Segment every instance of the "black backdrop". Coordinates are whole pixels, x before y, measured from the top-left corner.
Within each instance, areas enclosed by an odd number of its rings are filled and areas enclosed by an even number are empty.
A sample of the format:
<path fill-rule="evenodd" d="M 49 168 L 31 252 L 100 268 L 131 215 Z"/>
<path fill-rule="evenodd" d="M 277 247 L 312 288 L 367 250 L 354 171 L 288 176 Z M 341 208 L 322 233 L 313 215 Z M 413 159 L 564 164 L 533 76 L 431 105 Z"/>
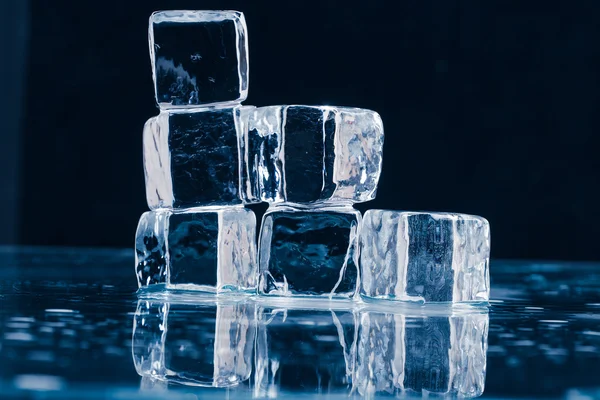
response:
<path fill-rule="evenodd" d="M 156 114 L 147 44 L 147 18 L 154 9 L 237 9 L 245 12 L 249 30 L 250 65 L 249 104 L 331 104 L 372 108 L 382 115 L 386 133 L 383 173 L 377 199 L 358 207 L 467 212 L 487 217 L 492 225 L 492 256 L 497 257 L 558 259 L 600 259 L 596 245 L 600 232 L 597 216 L 600 151 L 598 140 L 600 94 L 600 2 L 470 1 L 258 1 L 91 1 L 87 2 L 30 0 L 28 9 L 19 13 L 28 27 L 21 122 L 18 132 L 20 143 L 17 206 L 4 214 L 17 216 L 15 242 L 29 244 L 60 245 L 131 246 L 138 217 L 146 209 L 142 163 L 142 128 L 146 119 Z M 4 107 L 15 107 L 5 96 Z"/>

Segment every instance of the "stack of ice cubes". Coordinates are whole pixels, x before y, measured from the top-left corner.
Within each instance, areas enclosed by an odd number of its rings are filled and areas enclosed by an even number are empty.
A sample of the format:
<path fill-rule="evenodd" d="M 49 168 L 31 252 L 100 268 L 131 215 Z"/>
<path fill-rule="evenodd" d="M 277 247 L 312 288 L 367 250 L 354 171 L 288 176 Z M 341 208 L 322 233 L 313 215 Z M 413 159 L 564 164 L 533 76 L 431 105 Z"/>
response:
<path fill-rule="evenodd" d="M 256 248 L 256 221 L 254 213 L 244 207 L 242 175 L 246 169 L 244 139 L 248 113 L 240 103 L 246 99 L 248 73 L 246 23 L 242 13 L 230 11 L 163 11 L 150 16 L 149 41 L 156 100 L 161 113 L 146 122 L 143 136 L 147 202 L 151 211 L 141 216 L 136 236 L 136 273 L 140 287 L 163 283 L 168 288 L 196 290 L 219 293 L 229 291 L 255 291 L 257 279 Z"/>
<path fill-rule="evenodd" d="M 488 300 L 489 225 L 483 218 L 457 214 L 402 212 L 370 209 L 363 218 L 352 204 L 374 200 L 381 171 L 384 130 L 380 116 L 372 110 L 346 107 L 294 105 L 258 107 L 242 105 L 248 90 L 248 46 L 244 14 L 234 11 L 161 11 L 150 16 L 149 40 L 156 99 L 161 112 L 144 126 L 144 163 L 147 201 L 150 209 L 140 219 L 136 236 L 136 273 L 139 286 L 218 293 L 247 292 L 267 296 L 319 296 L 327 298 L 356 298 L 440 302 Z M 256 246 L 256 217 L 244 204 L 268 202 Z"/>

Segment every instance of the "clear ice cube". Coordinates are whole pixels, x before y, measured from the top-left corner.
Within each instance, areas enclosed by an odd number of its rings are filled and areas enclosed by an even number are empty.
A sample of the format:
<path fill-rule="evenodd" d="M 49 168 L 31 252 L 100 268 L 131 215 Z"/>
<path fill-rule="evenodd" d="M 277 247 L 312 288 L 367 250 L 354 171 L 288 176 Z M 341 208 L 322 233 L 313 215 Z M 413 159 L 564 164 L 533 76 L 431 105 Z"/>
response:
<path fill-rule="evenodd" d="M 240 102 L 246 99 L 248 82 L 248 52 L 246 24 L 243 13 L 235 11 L 160 11 L 152 14 L 149 23 L 149 43 L 156 99 L 161 108 L 190 107 L 228 102 Z"/>
<path fill-rule="evenodd" d="M 149 120 L 144 127 L 144 164 L 147 202 L 150 209 L 165 208 L 179 208 L 216 205 L 233 205 L 242 203 L 240 189 L 241 169 L 240 140 L 243 135 L 238 132 L 246 129 L 244 120 L 240 118 L 240 107 L 232 108 L 213 108 L 190 111 L 164 111 Z"/>
<path fill-rule="evenodd" d="M 298 209 L 283 206 L 268 209 L 263 219 L 260 237 L 259 271 L 259 292 L 264 295 L 287 296 L 299 296 L 352 297 L 357 290 L 358 272 L 358 233 L 361 216 L 359 212 L 349 207 L 341 207 Z"/>
<path fill-rule="evenodd" d="M 489 319 L 487 312 L 452 315 L 416 315 L 362 310 L 358 332 L 357 357 L 353 380 L 353 390 L 366 397 L 370 398 L 381 395 L 399 396 L 414 393 L 425 395 L 449 395 L 455 397 L 468 398 L 480 396 L 483 392 L 485 383 L 487 342 Z"/>
<path fill-rule="evenodd" d="M 198 208 L 179 211 L 161 210 L 146 212 L 141 216 L 136 233 L 136 274 L 140 288 L 158 284 L 174 289 L 198 290 L 207 292 L 252 291 L 256 289 L 257 272 L 255 235 L 256 229 L 256 220 L 253 212 L 241 207 L 231 207 L 219 209 Z"/>
<path fill-rule="evenodd" d="M 427 302 L 485 302 L 489 300 L 489 277 L 490 231 L 488 222 L 483 218 L 469 215 L 444 213 L 406 212 L 383 210 L 369 210 L 364 214 L 360 237 L 361 294 L 365 298 Z"/>
<path fill-rule="evenodd" d="M 243 189 L 247 198 L 274 203 L 285 202 L 303 204 L 323 202 L 348 203 L 366 202 L 375 198 L 382 163 L 383 125 L 380 116 L 374 111 L 349 107 L 305 106 L 292 105 L 288 106 L 272 106 L 247 109 L 248 128 L 244 140 L 244 167 L 249 169 L 243 172 L 245 179 Z"/>
<path fill-rule="evenodd" d="M 132 340 L 132 356 L 136 370 L 140 376 L 152 378 L 159 381 L 195 386 L 224 387 L 235 386 L 249 379 L 252 371 L 252 352 L 254 347 L 256 331 L 254 305 L 243 302 L 217 300 L 197 301 L 192 304 L 141 299 L 135 313 Z"/>
<path fill-rule="evenodd" d="M 295 392 L 300 388 L 306 393 L 333 394 L 350 392 L 356 349 L 356 325 L 357 315 L 351 310 L 335 310 L 327 309 L 311 310 L 293 309 L 278 307 L 261 307 L 256 341 L 254 398 L 273 398 L 280 394 Z"/>

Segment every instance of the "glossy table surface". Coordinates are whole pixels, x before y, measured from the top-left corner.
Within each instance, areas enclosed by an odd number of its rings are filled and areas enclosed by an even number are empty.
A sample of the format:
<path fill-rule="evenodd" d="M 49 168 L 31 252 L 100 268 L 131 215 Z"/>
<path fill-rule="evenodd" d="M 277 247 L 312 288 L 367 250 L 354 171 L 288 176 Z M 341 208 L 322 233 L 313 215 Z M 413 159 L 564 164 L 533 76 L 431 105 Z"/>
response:
<path fill-rule="evenodd" d="M 493 261 L 491 265 L 492 297 L 489 308 L 462 309 L 442 307 L 355 305 L 345 303 L 276 301 L 250 298 L 218 299 L 187 294 L 138 297 L 133 268 L 133 250 L 0 247 L 0 398 L 188 399 L 203 398 L 336 397 L 421 396 L 453 385 L 448 382 L 460 382 L 460 387 L 481 398 L 600 398 L 600 263 Z M 471 331 L 460 330 L 463 326 L 475 327 Z"/>

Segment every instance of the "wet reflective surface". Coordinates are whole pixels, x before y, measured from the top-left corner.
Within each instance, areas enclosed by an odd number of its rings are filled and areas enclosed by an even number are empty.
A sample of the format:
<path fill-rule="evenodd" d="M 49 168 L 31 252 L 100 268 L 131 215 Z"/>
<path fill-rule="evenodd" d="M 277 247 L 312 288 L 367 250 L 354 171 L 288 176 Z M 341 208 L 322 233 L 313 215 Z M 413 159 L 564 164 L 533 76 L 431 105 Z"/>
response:
<path fill-rule="evenodd" d="M 495 261 L 491 262 L 492 300 L 489 310 L 480 308 L 459 309 L 369 304 L 355 306 L 345 303 L 286 302 L 274 299 L 230 298 L 216 300 L 185 295 L 137 298 L 132 250 L 43 249 L 0 247 L 0 398 L 79 398 L 157 399 L 311 397 L 347 398 L 440 395 L 488 398 L 525 397 L 564 398 L 599 398 L 600 390 L 600 264 L 511 262 Z"/>

